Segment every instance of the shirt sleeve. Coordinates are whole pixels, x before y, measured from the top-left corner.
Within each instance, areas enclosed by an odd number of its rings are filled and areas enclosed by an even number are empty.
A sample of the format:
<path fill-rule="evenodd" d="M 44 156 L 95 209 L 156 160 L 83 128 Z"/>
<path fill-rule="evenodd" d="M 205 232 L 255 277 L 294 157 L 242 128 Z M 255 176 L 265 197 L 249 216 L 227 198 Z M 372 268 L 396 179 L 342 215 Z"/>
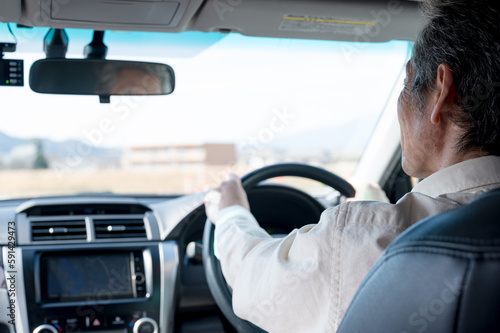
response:
<path fill-rule="evenodd" d="M 249 236 L 255 236 L 253 237 L 246 237 L 252 239 L 252 241 L 246 245 L 250 248 L 259 242 L 259 240 L 263 240 L 272 238 L 268 233 L 261 228 L 252 214 L 246 209 L 238 205 L 234 205 L 221 210 L 217 213 L 216 222 L 217 220 L 214 241 L 214 254 L 220 261 L 222 257 L 225 259 L 229 256 L 220 256 L 218 251 L 228 252 L 224 249 L 231 245 L 231 238 L 228 238 L 228 234 L 227 230 L 237 231 L 230 226 L 233 225 L 239 226 L 239 233 L 233 235 L 232 240 L 237 241 L 238 236 L 242 236 L 249 232 Z M 232 286 L 227 277 L 226 276 L 226 281 Z M 237 244 L 232 244 L 233 248 Z"/>
<path fill-rule="evenodd" d="M 335 214 L 335 209 L 324 212 L 318 224 L 308 225 L 293 231 L 284 238 L 273 238 L 259 226 L 252 214 L 242 207 L 233 206 L 222 210 L 218 213 L 215 234 L 215 250 L 221 262 L 222 271 L 229 285 L 233 287 L 233 309 L 238 316 L 251 322 L 270 332 L 313 331 L 321 331 L 330 326 L 328 322 L 329 300 L 331 296 L 330 290 L 332 285 L 331 277 L 332 265 L 332 242 L 333 228 L 329 227 Z M 293 313 L 293 320 L 289 317 Z"/>

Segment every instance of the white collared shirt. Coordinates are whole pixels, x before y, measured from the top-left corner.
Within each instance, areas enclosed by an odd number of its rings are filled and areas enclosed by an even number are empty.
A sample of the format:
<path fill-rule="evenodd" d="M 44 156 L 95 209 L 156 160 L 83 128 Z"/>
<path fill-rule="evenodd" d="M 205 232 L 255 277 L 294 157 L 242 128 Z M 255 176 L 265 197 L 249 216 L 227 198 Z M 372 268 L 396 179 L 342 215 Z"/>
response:
<path fill-rule="evenodd" d="M 248 320 L 270 332 L 335 332 L 348 306 L 363 278 L 386 247 L 403 231 L 423 218 L 464 205 L 477 196 L 500 186 L 500 157 L 488 156 L 462 162 L 437 172 L 423 180 L 395 204 L 376 202 L 347 202 L 324 211 L 318 224 L 308 225 L 293 231 L 284 238 L 278 239 L 273 238 L 259 226 L 252 214 L 240 206 L 227 207 L 218 213 L 215 234 L 216 253 L 221 262 L 223 274 L 233 289 L 233 309 L 239 317 Z"/>

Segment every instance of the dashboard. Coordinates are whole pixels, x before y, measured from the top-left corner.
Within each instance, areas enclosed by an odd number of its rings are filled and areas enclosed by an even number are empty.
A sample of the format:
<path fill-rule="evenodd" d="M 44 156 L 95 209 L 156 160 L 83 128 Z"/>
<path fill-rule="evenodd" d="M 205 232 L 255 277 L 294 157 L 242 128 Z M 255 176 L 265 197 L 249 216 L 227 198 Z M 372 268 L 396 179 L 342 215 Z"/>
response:
<path fill-rule="evenodd" d="M 1 253 L 0 268 L 3 272 L 0 282 L 0 333 L 53 333 L 76 332 L 111 333 L 208 332 L 230 332 L 234 330 L 221 314 L 210 293 L 206 280 L 200 251 L 206 217 L 203 206 L 204 194 L 199 194 L 174 197 L 71 196 L 20 200 L 8 200 L 0 202 L 0 227 L 7 232 L 0 234 Z M 283 234 L 306 223 L 315 223 L 325 206 L 305 193 L 289 187 L 273 185 L 255 187 L 248 193 L 252 211 L 265 229 L 272 234 Z"/>
<path fill-rule="evenodd" d="M 200 194 L 178 198 L 146 199 L 113 197 L 70 197 L 50 198 L 21 201 L 5 201 L 0 207 L 2 229 L 7 231 L 9 226 L 15 230 L 15 238 L 6 233 L 2 238 L 2 263 L 6 282 L 15 279 L 13 286 L 4 282 L 1 304 L 14 305 L 12 311 L 3 306 L 8 311 L 1 319 L 6 330 L 11 326 L 7 319 L 14 320 L 17 332 L 51 333 L 62 332 L 118 332 L 151 333 L 160 332 L 159 327 L 172 327 L 175 295 L 179 263 L 179 243 L 166 237 L 183 218 L 176 219 L 176 223 L 170 223 L 179 213 L 188 212 L 200 206 L 203 199 Z M 14 318 L 7 317 L 10 312 L 15 314 Z"/>

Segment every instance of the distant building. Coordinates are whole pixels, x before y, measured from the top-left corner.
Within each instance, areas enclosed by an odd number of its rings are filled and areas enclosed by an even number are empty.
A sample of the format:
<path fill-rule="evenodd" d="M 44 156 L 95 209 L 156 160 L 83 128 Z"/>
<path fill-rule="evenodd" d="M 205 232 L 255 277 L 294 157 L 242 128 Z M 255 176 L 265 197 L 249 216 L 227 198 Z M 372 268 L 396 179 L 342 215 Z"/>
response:
<path fill-rule="evenodd" d="M 131 147 L 124 150 L 122 156 L 122 164 L 124 169 L 169 169 L 192 168 L 202 168 L 207 166 L 228 165 L 232 165 L 236 163 L 236 150 L 234 144 L 201 144 L 199 145 L 171 145 L 153 146 Z"/>

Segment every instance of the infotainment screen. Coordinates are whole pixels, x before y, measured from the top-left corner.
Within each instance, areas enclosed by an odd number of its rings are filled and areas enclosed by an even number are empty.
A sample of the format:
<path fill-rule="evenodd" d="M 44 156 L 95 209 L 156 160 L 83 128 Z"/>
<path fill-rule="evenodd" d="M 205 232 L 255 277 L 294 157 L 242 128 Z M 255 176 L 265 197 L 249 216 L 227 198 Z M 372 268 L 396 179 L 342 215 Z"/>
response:
<path fill-rule="evenodd" d="M 42 302 L 103 301 L 124 298 L 134 298 L 134 292 L 132 274 L 133 255 L 129 252 L 124 253 L 90 254 L 44 254 L 41 258 L 41 268 Z"/>

